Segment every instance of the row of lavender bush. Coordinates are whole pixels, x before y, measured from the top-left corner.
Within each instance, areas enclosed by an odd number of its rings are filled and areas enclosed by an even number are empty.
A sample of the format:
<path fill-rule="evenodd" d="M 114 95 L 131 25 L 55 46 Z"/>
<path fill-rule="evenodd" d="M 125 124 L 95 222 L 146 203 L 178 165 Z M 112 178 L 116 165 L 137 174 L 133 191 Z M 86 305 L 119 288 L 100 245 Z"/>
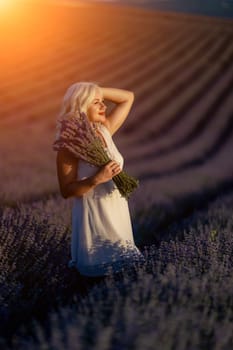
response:
<path fill-rule="evenodd" d="M 215 349 L 231 350 L 233 342 L 233 297 L 232 293 L 233 271 L 233 219 L 232 215 L 233 195 L 228 195 L 215 201 L 205 211 L 195 212 L 189 217 L 167 227 L 167 239 L 160 239 L 159 244 L 146 245 L 142 250 L 146 258 L 146 263 L 127 268 L 120 274 L 103 278 L 90 279 L 80 276 L 78 272 L 68 268 L 70 237 L 70 203 L 55 197 L 39 203 L 22 204 L 16 209 L 1 208 L 0 249 L 1 255 L 0 278 L 1 346 L 22 349 L 70 349 L 95 349 L 99 350 L 112 349 L 164 349 Z M 144 226 L 151 230 L 146 221 Z M 138 227 L 143 227 L 142 219 Z"/>

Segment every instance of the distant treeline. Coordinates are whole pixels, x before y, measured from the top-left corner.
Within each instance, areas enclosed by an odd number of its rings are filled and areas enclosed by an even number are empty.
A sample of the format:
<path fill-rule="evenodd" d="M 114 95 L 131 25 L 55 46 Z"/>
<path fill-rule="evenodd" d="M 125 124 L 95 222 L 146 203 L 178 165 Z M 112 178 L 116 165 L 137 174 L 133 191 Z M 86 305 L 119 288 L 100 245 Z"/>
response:
<path fill-rule="evenodd" d="M 183 0 L 124 0 L 115 0 L 116 4 L 117 3 L 128 5 L 133 5 L 145 7 L 160 10 L 171 11 L 175 11 L 189 13 L 199 14 L 211 16 L 217 16 L 229 18 L 233 18 L 233 0 L 204 0 L 206 1 L 198 0 L 189 0 L 191 1 Z M 102 1 L 99 2 L 111 2 L 108 0 Z"/>

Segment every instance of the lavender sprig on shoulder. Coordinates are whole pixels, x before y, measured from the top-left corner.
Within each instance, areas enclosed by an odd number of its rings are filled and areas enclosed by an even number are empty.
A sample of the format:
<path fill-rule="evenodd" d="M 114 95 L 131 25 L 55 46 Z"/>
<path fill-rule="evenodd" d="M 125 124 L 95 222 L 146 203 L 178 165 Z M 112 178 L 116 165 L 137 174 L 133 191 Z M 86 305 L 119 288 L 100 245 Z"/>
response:
<path fill-rule="evenodd" d="M 60 135 L 58 139 L 53 143 L 53 150 L 57 151 L 63 148 L 68 149 L 74 156 L 83 160 L 95 166 L 100 167 L 106 164 L 111 160 L 103 146 L 101 140 L 95 133 L 85 113 L 81 111 L 79 117 L 71 117 L 62 121 L 61 122 L 61 126 Z M 121 172 L 112 178 L 122 196 L 128 199 L 133 190 L 138 187 L 139 181 L 122 170 Z"/>

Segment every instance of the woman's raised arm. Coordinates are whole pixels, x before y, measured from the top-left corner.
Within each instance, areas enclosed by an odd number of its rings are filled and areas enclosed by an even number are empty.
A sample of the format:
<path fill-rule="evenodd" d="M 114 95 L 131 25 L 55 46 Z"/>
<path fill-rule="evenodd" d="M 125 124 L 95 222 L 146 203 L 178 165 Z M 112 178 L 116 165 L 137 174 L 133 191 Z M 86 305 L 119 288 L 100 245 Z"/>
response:
<path fill-rule="evenodd" d="M 109 116 L 108 116 L 105 124 L 108 128 L 112 136 L 115 133 L 123 123 L 127 117 L 134 101 L 134 94 L 132 91 L 114 88 L 100 87 L 101 90 L 103 95 L 103 98 L 111 101 L 117 104 L 114 108 Z"/>

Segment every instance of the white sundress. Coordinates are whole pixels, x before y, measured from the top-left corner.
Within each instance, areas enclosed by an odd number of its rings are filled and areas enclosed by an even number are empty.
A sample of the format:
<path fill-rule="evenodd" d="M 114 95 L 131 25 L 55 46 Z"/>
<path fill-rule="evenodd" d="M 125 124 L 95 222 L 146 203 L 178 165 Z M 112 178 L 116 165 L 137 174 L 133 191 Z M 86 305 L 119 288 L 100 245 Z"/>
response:
<path fill-rule="evenodd" d="M 71 259 L 67 266 L 77 268 L 80 274 L 88 276 L 96 276 L 107 275 L 111 273 L 120 271 L 122 267 L 139 260 L 144 262 L 144 257 L 135 244 L 127 199 L 123 198 L 113 180 L 98 185 L 80 197 L 73 197 L 72 218 L 71 251 Z M 114 143 L 111 135 L 107 128 L 101 123 L 99 129 L 106 142 L 107 148 L 105 148 L 111 159 L 117 161 L 122 169 L 124 160 Z M 79 160 L 78 174 L 77 179 L 83 179 L 96 173 L 98 168 L 84 161 Z"/>

